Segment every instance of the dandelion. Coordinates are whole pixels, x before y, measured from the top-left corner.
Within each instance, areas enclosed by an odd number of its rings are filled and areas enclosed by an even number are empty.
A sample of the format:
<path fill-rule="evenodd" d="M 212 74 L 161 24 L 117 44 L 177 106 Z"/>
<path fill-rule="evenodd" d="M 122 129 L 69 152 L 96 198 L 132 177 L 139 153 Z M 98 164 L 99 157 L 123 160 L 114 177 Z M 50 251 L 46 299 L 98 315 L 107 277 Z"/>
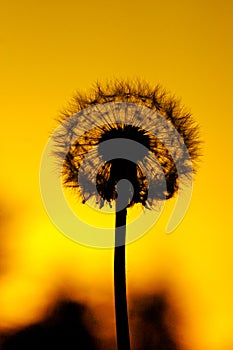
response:
<path fill-rule="evenodd" d="M 77 93 L 73 98 L 68 108 L 62 112 L 60 120 L 63 127 L 61 132 L 56 137 L 56 155 L 64 162 L 62 174 L 64 186 L 75 189 L 78 197 L 84 202 L 93 197 L 100 208 L 107 204 L 111 206 L 116 201 L 116 220 L 114 266 L 114 282 L 116 329 L 118 350 L 130 350 L 130 342 L 127 307 L 125 261 L 125 246 L 127 209 L 137 203 L 144 207 L 153 209 L 159 201 L 171 198 L 177 193 L 181 182 L 190 176 L 195 168 L 199 153 L 199 138 L 198 129 L 189 112 L 183 107 L 177 99 L 170 95 L 159 86 L 152 87 L 145 82 L 115 81 L 102 85 L 97 83 L 89 94 Z M 121 189 L 119 184 L 122 179 L 128 180 Z M 122 202 L 127 203 L 122 209 Z M 91 107 L 91 115 L 87 113 Z M 130 154 L 127 158 L 125 153 Z"/>

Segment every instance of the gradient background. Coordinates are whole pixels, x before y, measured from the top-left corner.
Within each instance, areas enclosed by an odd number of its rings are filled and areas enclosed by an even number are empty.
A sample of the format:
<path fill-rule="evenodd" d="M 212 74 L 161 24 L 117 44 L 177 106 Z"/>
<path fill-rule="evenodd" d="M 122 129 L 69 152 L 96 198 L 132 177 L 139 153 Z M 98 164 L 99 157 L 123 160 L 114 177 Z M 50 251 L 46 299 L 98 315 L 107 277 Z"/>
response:
<path fill-rule="evenodd" d="M 172 201 L 154 228 L 141 239 L 127 247 L 127 266 L 129 297 L 165 292 L 179 320 L 173 325 L 182 348 L 186 350 L 233 350 L 233 230 L 230 209 L 232 202 L 232 142 L 233 22 L 233 4 L 231 0 L 151 1 L 92 1 L 21 1 L 2 1 L 0 18 L 1 82 L 1 135 L 0 139 L 1 161 L 0 184 L 0 328 L 4 330 L 21 327 L 42 318 L 47 306 L 63 295 L 91 306 L 100 324 L 99 331 L 110 337 L 114 330 L 112 262 L 113 251 L 89 248 L 74 243 L 58 232 L 50 221 L 41 202 L 39 183 L 39 165 L 44 146 L 55 125 L 55 118 L 76 90 L 86 90 L 97 80 L 104 81 L 108 78 L 128 78 L 141 77 L 152 83 L 159 83 L 182 99 L 183 103 L 190 108 L 196 121 L 200 124 L 203 142 L 203 156 L 195 182 L 191 205 L 183 221 L 171 236 L 164 233 Z"/>

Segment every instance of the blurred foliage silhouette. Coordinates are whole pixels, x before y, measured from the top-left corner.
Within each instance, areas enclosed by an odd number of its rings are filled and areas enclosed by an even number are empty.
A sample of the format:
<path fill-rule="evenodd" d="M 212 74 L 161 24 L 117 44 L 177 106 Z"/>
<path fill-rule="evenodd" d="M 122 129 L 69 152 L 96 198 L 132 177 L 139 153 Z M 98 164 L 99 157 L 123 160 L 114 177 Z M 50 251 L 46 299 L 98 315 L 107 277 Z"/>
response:
<path fill-rule="evenodd" d="M 35 350 L 44 349 L 52 349 L 61 348 L 69 350 L 77 349 L 100 350 L 116 350 L 116 342 L 113 335 L 112 341 L 106 341 L 101 334 L 93 335 L 93 330 L 98 329 L 97 322 L 89 310 L 88 306 L 68 300 L 62 300 L 47 315 L 45 319 L 35 324 L 30 325 L 21 330 L 15 331 L 1 336 L 0 345 L 1 350 L 31 349 Z M 173 329 L 174 324 L 177 320 L 176 314 L 170 319 L 173 308 L 169 306 L 166 296 L 161 293 L 148 296 L 138 297 L 134 299 L 134 306 L 130 316 L 132 328 L 131 330 L 132 350 L 180 350 Z"/>
<path fill-rule="evenodd" d="M 42 321 L 26 327 L 25 328 L 14 333 L 2 336 L 1 347 L 2 350 L 14 350 L 22 349 L 27 350 L 31 349 L 35 350 L 44 349 L 56 349 L 60 348 L 65 349 L 84 349 L 97 350 L 95 343 L 94 337 L 91 335 L 86 323 L 86 318 L 91 322 L 95 322 L 92 319 L 87 307 L 81 304 L 65 300 L 67 301 L 62 301 L 56 305 L 51 314 L 50 314 Z"/>
<path fill-rule="evenodd" d="M 170 307 L 167 297 L 162 293 L 160 293 L 138 298 L 134 301 L 136 306 L 132 312 L 133 336 L 133 348 L 136 350 L 178 350 L 180 349 L 177 343 L 176 335 L 173 329 L 175 325 L 174 322 L 178 322 L 176 314 L 174 316 L 173 307 Z"/>

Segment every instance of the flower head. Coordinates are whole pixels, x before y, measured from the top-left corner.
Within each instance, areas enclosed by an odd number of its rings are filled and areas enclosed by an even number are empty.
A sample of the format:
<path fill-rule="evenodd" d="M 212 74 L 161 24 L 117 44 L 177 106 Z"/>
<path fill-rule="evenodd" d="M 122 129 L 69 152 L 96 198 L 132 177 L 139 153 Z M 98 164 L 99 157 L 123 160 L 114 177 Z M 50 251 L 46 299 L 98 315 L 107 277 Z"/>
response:
<path fill-rule="evenodd" d="M 75 188 L 84 201 L 94 196 L 101 207 L 105 201 L 110 203 L 117 198 L 117 183 L 122 179 L 128 180 L 134 189 L 128 204 L 140 203 L 144 206 L 152 206 L 156 201 L 171 198 L 178 190 L 180 181 L 188 177 L 192 172 L 199 154 L 199 145 L 198 128 L 193 121 L 190 114 L 181 106 L 179 101 L 167 93 L 159 86 L 151 87 L 148 83 L 137 81 L 132 83 L 125 81 L 115 81 L 104 85 L 96 84 L 89 95 L 78 93 L 74 96 L 68 109 L 64 110 L 61 117 L 62 127 L 61 131 L 56 138 L 56 153 L 63 162 L 63 182 L 65 186 Z M 118 153 L 114 153 L 114 147 L 123 148 Z M 119 142 L 110 144 L 114 140 Z M 131 156 L 124 156 L 125 152 Z"/>

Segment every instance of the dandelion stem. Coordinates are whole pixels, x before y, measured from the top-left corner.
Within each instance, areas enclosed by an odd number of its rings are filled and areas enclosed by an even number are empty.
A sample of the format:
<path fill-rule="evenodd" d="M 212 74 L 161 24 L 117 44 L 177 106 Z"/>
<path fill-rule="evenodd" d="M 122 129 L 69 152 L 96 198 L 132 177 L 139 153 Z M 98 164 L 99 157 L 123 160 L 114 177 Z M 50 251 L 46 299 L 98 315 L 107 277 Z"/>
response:
<path fill-rule="evenodd" d="M 117 204 L 116 206 L 116 219 L 115 242 L 114 267 L 114 281 L 115 303 L 116 330 L 117 344 L 118 350 L 130 350 L 130 339 L 129 334 L 128 315 L 127 308 L 126 285 L 125 258 L 125 249 L 126 227 L 126 218 L 127 212 L 126 208 L 117 212 Z"/>

